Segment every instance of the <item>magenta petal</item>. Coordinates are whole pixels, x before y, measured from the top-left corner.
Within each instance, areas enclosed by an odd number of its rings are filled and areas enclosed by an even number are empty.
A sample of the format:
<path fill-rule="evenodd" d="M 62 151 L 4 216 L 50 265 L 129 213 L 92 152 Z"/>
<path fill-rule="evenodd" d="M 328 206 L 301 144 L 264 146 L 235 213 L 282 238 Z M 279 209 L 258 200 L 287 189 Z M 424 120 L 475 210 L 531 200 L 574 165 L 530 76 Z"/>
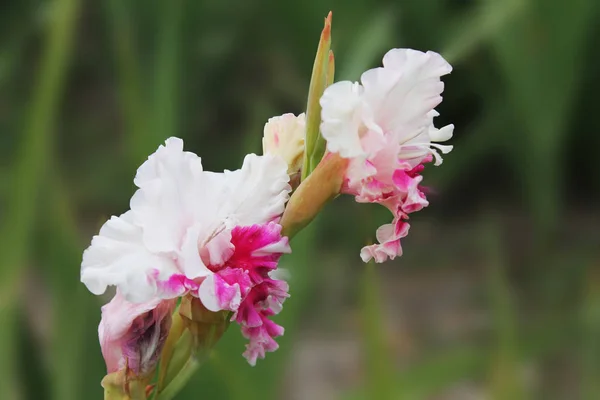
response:
<path fill-rule="evenodd" d="M 274 338 L 283 335 L 284 329 L 268 318 L 280 312 L 284 301 L 288 296 L 288 284 L 284 281 L 271 278 L 268 274 L 277 268 L 277 264 L 282 254 L 290 252 L 288 239 L 281 236 L 281 226 L 275 222 L 270 223 L 234 227 L 231 232 L 231 243 L 234 250 L 230 257 L 220 265 L 210 265 L 209 267 L 214 273 L 203 281 L 198 292 L 202 303 L 210 310 L 224 309 L 236 312 L 231 319 L 240 325 L 242 333 L 249 341 L 244 355 L 253 366 L 258 358 L 264 358 L 266 352 L 276 350 L 278 345 Z"/>
<path fill-rule="evenodd" d="M 232 243 L 235 247 L 235 252 L 226 264 L 231 267 L 249 270 L 253 275 L 253 279 L 260 279 L 260 274 L 254 277 L 256 269 L 276 269 L 278 260 L 284 252 L 289 254 L 290 250 L 287 238 L 281 236 L 281 226 L 274 222 L 261 225 L 254 225 L 246 227 L 235 227 L 232 232 Z"/>

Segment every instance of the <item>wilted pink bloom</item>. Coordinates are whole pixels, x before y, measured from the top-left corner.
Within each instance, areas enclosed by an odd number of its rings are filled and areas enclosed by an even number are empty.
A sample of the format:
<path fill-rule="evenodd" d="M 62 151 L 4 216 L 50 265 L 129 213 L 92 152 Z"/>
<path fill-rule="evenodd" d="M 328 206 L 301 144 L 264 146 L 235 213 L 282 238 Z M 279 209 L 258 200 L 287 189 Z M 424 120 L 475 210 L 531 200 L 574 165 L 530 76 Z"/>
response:
<path fill-rule="evenodd" d="M 434 109 L 442 100 L 441 94 L 444 86 L 439 77 L 451 73 L 451 67 L 439 54 L 432 52 L 425 53 L 409 49 L 392 49 L 383 57 L 383 67 L 372 69 L 362 74 L 361 84 L 347 81 L 338 82 L 328 87 L 321 98 L 322 114 L 321 132 L 326 140 L 328 150 L 350 160 L 342 192 L 354 195 L 357 202 L 379 203 L 387 207 L 394 216 L 392 223 L 381 226 L 377 231 L 378 244 L 364 247 L 360 254 L 365 262 L 373 258 L 379 263 L 402 254 L 400 239 L 408 234 L 408 214 L 419 210 L 428 205 L 425 195 L 420 186 L 423 164 L 435 160 L 435 166 L 443 162 L 438 152 L 447 153 L 453 148 L 432 142 L 444 142 L 452 136 L 453 126 L 449 125 L 439 129 L 434 127 L 433 118 L 438 115 Z"/>
<path fill-rule="evenodd" d="M 102 307 L 102 317 L 99 327 L 99 337 L 102 351 L 106 364 L 108 373 L 116 372 L 126 367 L 133 371 L 135 375 L 142 376 L 151 372 L 158 362 L 160 355 L 171 325 L 171 315 L 176 304 L 176 300 L 164 300 L 156 299 L 143 303 L 130 303 L 118 292 L 109 303 Z"/>
<path fill-rule="evenodd" d="M 274 346 L 261 336 L 248 332 L 247 327 L 261 327 L 256 320 L 246 320 L 242 315 L 251 305 L 262 318 L 261 322 L 270 333 L 270 338 L 282 334 L 284 329 L 273 330 L 266 318 L 280 310 L 269 302 L 281 304 L 287 295 L 287 286 L 284 282 L 271 279 L 268 274 L 277 267 L 277 261 L 282 253 L 290 252 L 287 238 L 280 236 L 281 228 L 277 222 L 284 209 L 290 189 L 286 162 L 276 155 L 258 156 L 251 154 L 246 157 L 240 170 L 217 173 L 204 171 L 199 157 L 192 153 L 183 151 L 183 141 L 171 137 L 139 168 L 134 183 L 139 187 L 130 202 L 131 210 L 106 222 L 83 255 L 81 278 L 91 292 L 102 294 L 109 285 L 115 285 L 128 302 L 157 304 L 162 299 L 173 299 L 188 293 L 199 298 L 210 311 L 229 310 L 235 312 L 234 319 L 241 324 L 244 335 L 250 338 L 250 348 L 261 347 L 265 350 L 274 350 Z M 257 356 L 248 355 L 249 362 L 254 363 Z"/>

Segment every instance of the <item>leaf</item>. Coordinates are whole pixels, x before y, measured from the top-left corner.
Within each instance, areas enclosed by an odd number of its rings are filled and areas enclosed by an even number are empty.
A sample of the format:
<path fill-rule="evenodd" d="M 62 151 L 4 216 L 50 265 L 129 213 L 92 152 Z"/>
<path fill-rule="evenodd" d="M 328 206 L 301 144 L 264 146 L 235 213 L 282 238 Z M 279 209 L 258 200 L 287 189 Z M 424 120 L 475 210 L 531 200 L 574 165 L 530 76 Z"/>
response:
<path fill-rule="evenodd" d="M 366 376 L 369 398 L 385 400 L 387 399 L 392 400 L 397 398 L 394 395 L 396 387 L 393 376 L 394 364 L 390 356 L 391 353 L 386 345 L 387 340 L 382 308 L 379 296 L 380 291 L 377 284 L 377 277 L 374 263 L 368 263 L 365 267 L 362 285 L 363 289 L 362 298 L 362 323 L 364 343 Z"/>
<path fill-rule="evenodd" d="M 36 215 L 37 202 L 40 184 L 50 158 L 49 153 L 52 141 L 52 135 L 72 46 L 73 31 L 79 7 L 79 0 L 56 0 L 53 4 L 51 19 L 48 28 L 48 37 L 37 78 L 37 84 L 32 95 L 31 103 L 14 169 L 13 187 L 8 194 L 6 218 L 0 232 L 1 251 L 3 258 L 0 268 L 0 292 L 4 298 L 0 299 L 0 321 L 6 332 L 0 336 L 0 386 L 9 399 L 16 397 L 18 383 L 14 370 L 14 319 L 17 305 L 16 290 L 21 270 L 28 257 L 28 246 L 31 241 L 32 232 Z"/>

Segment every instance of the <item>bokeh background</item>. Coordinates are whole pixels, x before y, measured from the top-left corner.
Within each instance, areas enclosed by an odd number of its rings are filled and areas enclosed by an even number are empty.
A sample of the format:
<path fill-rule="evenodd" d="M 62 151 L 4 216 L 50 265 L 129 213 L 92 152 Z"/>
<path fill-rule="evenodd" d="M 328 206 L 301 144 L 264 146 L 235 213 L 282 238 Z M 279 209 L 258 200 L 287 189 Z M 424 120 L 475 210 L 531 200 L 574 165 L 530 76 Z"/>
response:
<path fill-rule="evenodd" d="M 100 381 L 105 372 L 96 331 L 104 298 L 93 297 L 78 280 L 81 253 L 104 220 L 127 209 L 136 167 L 168 136 L 184 137 L 187 149 L 200 154 L 207 170 L 237 169 L 244 153 L 259 152 L 263 125 L 270 116 L 304 110 L 313 60 L 324 16 L 333 9 L 333 43 L 337 67 L 336 79 L 358 79 L 362 71 L 380 64 L 383 53 L 394 46 L 440 51 L 453 65 L 437 124 L 455 123 L 454 149 L 440 168 L 427 168 L 424 183 L 432 188 L 430 207 L 412 217 L 411 234 L 403 241 L 405 256 L 383 265 L 365 266 L 358 257 L 360 247 L 374 236 L 375 228 L 391 218 L 384 209 L 355 204 L 351 198 L 339 198 L 293 242 L 294 254 L 281 260 L 290 273 L 291 296 L 278 320 L 287 328 L 280 349 L 251 369 L 242 357 L 244 339 L 234 325 L 178 399 L 351 399 L 600 399 L 600 191 L 598 93 L 600 89 L 600 2 L 593 0 L 355 0 L 351 1 L 187 0 L 24 0 L 1 2 L 0 25 L 0 399 L 102 399 Z"/>

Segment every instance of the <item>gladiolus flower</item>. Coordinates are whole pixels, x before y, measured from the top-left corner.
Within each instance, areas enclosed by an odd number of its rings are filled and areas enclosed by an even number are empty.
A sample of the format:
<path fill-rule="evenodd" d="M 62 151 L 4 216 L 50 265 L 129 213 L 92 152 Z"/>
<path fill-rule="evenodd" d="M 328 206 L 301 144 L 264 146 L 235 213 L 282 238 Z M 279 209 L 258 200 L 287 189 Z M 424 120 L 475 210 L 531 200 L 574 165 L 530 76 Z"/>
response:
<path fill-rule="evenodd" d="M 234 320 L 241 325 L 243 334 L 250 339 L 250 349 L 260 348 L 246 355 L 252 365 L 258 356 L 275 349 L 273 338 L 282 334 L 284 330 L 267 319 L 279 311 L 281 304 L 287 296 L 287 283 L 269 278 L 269 272 L 276 269 L 281 254 L 290 252 L 287 238 L 281 236 L 280 218 L 290 190 L 286 163 L 280 157 L 268 154 L 264 156 L 247 155 L 240 170 L 217 173 L 204 171 L 199 157 L 192 153 L 183 151 L 183 141 L 170 137 L 138 170 L 134 182 L 138 188 L 130 203 L 131 210 L 106 222 L 83 255 L 81 278 L 91 292 L 101 295 L 109 285 L 117 286 L 119 292 L 128 302 L 154 304 L 188 294 L 199 298 L 207 309 L 213 311 L 227 310 L 234 312 Z"/>
<path fill-rule="evenodd" d="M 435 160 L 435 165 L 442 164 L 442 159 L 438 152 L 448 153 L 453 147 L 437 144 L 452 138 L 453 124 L 438 129 L 433 126 L 433 118 L 438 115 L 434 109 L 442 100 L 441 94 L 444 86 L 439 77 L 451 72 L 451 67 L 439 54 L 432 52 L 425 53 L 409 49 L 393 49 L 383 57 L 383 67 L 369 70 L 362 74 L 360 83 L 345 81 L 335 83 L 326 89 L 320 101 L 322 108 L 321 132 L 327 141 L 327 150 L 350 160 L 344 178 L 342 192 L 353 195 L 357 202 L 382 204 L 390 210 L 394 217 L 392 223 L 381 226 L 377 231 L 378 244 L 364 247 L 361 252 L 361 258 L 366 262 L 373 258 L 378 263 L 402 254 L 400 239 L 408 234 L 408 215 L 429 205 L 420 184 L 425 163 Z"/>

